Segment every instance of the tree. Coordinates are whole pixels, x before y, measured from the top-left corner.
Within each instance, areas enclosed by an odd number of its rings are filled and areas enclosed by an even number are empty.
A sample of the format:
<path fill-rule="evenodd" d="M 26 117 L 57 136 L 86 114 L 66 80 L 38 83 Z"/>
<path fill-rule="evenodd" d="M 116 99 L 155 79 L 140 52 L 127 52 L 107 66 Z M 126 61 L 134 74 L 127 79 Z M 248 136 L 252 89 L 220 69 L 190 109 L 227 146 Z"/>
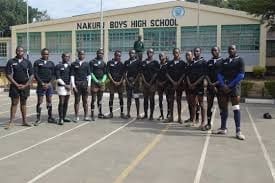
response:
<path fill-rule="evenodd" d="M 0 0 L 0 32 L 4 32 L 5 33 L 9 32 L 9 27 L 15 25 L 20 24 L 24 24 L 28 21 L 26 20 L 27 14 L 27 4 L 25 1 L 21 0 Z M 42 21 L 50 19 L 51 18 L 47 15 L 47 11 L 40 11 L 36 8 L 31 8 L 33 7 L 29 6 L 29 22 L 33 22 L 32 21 L 34 17 L 37 21 Z"/>
<path fill-rule="evenodd" d="M 201 0 L 202 5 L 203 4 L 215 6 L 223 8 L 227 8 L 237 10 L 245 11 L 251 14 L 261 18 L 263 22 L 266 22 L 274 28 L 275 21 L 274 23 L 275 13 L 275 0 Z M 186 1 L 193 2 L 198 2 L 198 0 L 188 0 Z"/>
<path fill-rule="evenodd" d="M 266 22 L 270 25 L 274 27 L 275 9 L 275 1 L 273 0 L 239 0 L 240 8 L 242 10 L 249 12 L 249 13 L 259 17 L 261 17 L 262 21 Z"/>

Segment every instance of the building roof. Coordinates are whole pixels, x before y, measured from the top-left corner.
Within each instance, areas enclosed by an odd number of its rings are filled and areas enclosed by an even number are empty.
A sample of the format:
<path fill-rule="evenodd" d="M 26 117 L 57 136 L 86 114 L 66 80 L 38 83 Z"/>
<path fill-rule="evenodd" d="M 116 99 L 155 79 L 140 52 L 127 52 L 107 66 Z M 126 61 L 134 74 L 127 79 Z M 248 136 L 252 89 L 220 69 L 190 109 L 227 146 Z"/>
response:
<path fill-rule="evenodd" d="M 197 9 L 198 7 L 197 3 L 181 1 L 176 0 L 174 1 L 165 2 L 161 3 L 144 5 L 140 6 L 132 7 L 121 9 L 116 9 L 112 10 L 104 11 L 104 17 L 109 17 L 128 14 L 139 12 L 146 12 L 154 10 L 161 9 L 171 8 L 177 6 L 183 6 L 184 8 L 193 9 Z M 29 28 L 36 27 L 65 23 L 79 21 L 85 19 L 90 19 L 99 18 L 100 16 L 100 12 L 94 12 L 96 13 L 92 13 L 80 15 L 64 18 L 50 20 L 41 22 L 37 22 L 29 24 Z M 223 14 L 237 17 L 250 19 L 253 20 L 260 20 L 260 18 L 250 15 L 246 12 L 223 8 L 219 8 L 219 7 L 201 4 L 200 7 L 200 11 L 213 12 L 219 14 Z M 23 25 L 18 25 L 10 27 L 14 30 L 26 28 L 26 24 L 21 24 Z"/>

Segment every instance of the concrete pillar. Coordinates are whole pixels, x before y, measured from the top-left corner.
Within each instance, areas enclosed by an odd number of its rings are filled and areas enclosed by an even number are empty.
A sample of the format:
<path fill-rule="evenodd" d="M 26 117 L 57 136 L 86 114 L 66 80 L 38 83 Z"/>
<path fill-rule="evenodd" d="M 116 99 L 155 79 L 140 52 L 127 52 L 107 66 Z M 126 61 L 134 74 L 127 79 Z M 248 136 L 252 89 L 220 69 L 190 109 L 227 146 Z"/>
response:
<path fill-rule="evenodd" d="M 259 65 L 262 66 L 266 66 L 266 47 L 267 33 L 267 29 L 266 24 L 261 24 L 260 27 L 260 37 L 259 44 L 260 42 L 259 55 Z"/>
<path fill-rule="evenodd" d="M 222 37 L 221 39 L 222 34 L 221 36 L 222 29 L 221 31 L 221 25 L 217 25 L 217 45 L 221 50 L 221 45 L 222 47 L 221 43 Z"/>
<path fill-rule="evenodd" d="M 176 47 L 181 49 L 181 27 L 179 26 L 175 27 L 177 28 L 176 33 Z"/>
<path fill-rule="evenodd" d="M 72 39 L 72 44 L 71 57 L 71 61 L 75 61 L 76 59 L 76 48 L 77 50 L 76 46 L 77 48 L 76 41 L 76 31 L 74 30 L 72 30 L 72 37 L 71 35 Z"/>

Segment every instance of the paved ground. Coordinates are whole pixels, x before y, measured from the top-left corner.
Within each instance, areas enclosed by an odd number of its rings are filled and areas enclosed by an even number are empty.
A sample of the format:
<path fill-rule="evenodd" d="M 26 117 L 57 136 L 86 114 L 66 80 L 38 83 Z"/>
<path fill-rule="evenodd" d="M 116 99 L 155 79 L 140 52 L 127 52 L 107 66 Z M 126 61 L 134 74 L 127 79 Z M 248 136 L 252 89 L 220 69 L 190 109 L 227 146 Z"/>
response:
<path fill-rule="evenodd" d="M 37 127 L 27 128 L 20 126 L 20 119 L 16 120 L 18 124 L 9 130 L 0 129 L 0 175 L 1 183 L 39 182 L 48 183 L 109 183 L 113 182 L 142 183 L 175 183 L 179 182 L 196 183 L 231 183 L 235 182 L 250 183 L 270 183 L 275 182 L 275 172 L 274 168 L 275 158 L 275 120 L 264 120 L 261 115 L 265 112 L 269 112 L 275 117 L 274 105 L 260 105 L 245 104 L 241 105 L 243 131 L 247 139 L 243 141 L 239 141 L 234 138 L 234 124 L 231 112 L 229 119 L 229 134 L 225 136 L 212 135 L 208 132 L 202 132 L 194 128 L 189 128 L 175 123 L 167 125 L 157 121 L 137 121 L 133 118 L 128 120 L 123 120 L 116 118 L 109 120 L 98 120 L 92 123 L 67 123 L 63 126 L 44 123 Z M 1 126 L 8 120 L 10 100 L 5 93 L 1 93 L 0 100 L 1 105 L 0 112 L 0 122 Z M 28 118 L 31 123 L 35 120 L 35 109 L 36 97 L 31 97 L 28 103 Z M 214 129 L 219 128 L 219 110 L 215 109 Z M 108 99 L 104 97 L 104 112 L 108 112 Z M 186 102 L 183 101 L 184 110 L 183 118 L 187 118 Z M 117 99 L 115 116 L 119 116 L 118 103 Z M 71 102 L 69 114 L 73 114 L 73 106 Z M 57 107 L 57 97 L 55 96 L 53 105 Z M 157 107 L 155 118 L 159 115 Z M 17 116 L 20 118 L 19 110 Z M 55 116 L 57 111 L 55 107 Z"/>

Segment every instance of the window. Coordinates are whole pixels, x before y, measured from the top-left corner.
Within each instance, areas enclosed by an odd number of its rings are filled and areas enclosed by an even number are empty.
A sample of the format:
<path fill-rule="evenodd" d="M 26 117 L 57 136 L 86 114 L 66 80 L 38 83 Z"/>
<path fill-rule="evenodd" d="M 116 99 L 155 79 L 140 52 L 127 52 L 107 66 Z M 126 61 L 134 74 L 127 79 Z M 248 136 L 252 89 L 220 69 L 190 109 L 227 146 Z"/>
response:
<path fill-rule="evenodd" d="M 96 30 L 92 31 L 77 31 L 76 34 L 76 41 L 77 49 L 82 49 L 86 52 L 96 52 L 100 47 L 101 42 L 100 41 L 100 30 Z"/>
<path fill-rule="evenodd" d="M 139 29 L 113 29 L 109 30 L 109 51 L 114 51 L 118 49 L 122 51 L 126 51 L 127 53 L 131 48 L 132 50 L 135 41 L 136 41 L 139 34 Z"/>
<path fill-rule="evenodd" d="M 195 26 L 189 26 L 185 27 L 182 27 L 181 30 L 181 46 L 183 50 L 192 50 L 196 47 L 199 47 L 203 49 L 204 50 L 211 50 L 212 47 L 217 45 L 217 26 L 200 26 L 199 28 L 199 32 L 197 32 L 197 27 Z"/>
<path fill-rule="evenodd" d="M 29 35 L 29 52 L 32 53 L 40 53 L 41 49 L 41 33 L 37 32 L 30 32 Z M 27 47 L 27 33 L 17 33 L 17 46 L 22 46 L 26 51 Z"/>
<path fill-rule="evenodd" d="M 252 51 L 259 50 L 260 29 L 260 25 L 223 25 L 222 28 L 222 50 L 227 50 L 228 46 L 233 44 L 236 45 L 238 50 Z"/>
<path fill-rule="evenodd" d="M 275 40 L 268 40 L 267 43 L 267 51 L 266 56 L 269 57 L 275 57 Z"/>
<path fill-rule="evenodd" d="M 170 51 L 174 48 L 176 47 L 176 28 L 174 27 L 170 28 L 145 28 L 144 31 L 144 41 L 145 49 L 152 48 L 155 50 L 153 51 Z"/>
<path fill-rule="evenodd" d="M 46 46 L 50 51 L 52 53 L 56 53 L 71 52 L 72 50 L 72 33 L 68 31 L 64 32 L 47 32 L 46 35 Z"/>
<path fill-rule="evenodd" d="M 5 42 L 0 42 L 0 57 L 7 57 L 7 43 Z"/>

